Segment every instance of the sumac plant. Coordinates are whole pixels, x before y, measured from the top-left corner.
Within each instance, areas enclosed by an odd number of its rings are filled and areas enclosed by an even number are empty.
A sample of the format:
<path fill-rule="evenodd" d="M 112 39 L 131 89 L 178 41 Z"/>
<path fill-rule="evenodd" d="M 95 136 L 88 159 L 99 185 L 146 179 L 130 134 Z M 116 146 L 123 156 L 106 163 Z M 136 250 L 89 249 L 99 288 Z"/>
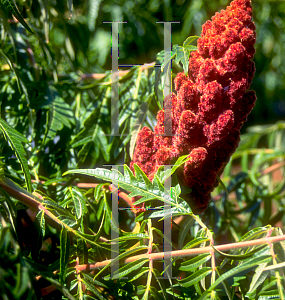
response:
<path fill-rule="evenodd" d="M 145 299 L 284 299 L 285 281 L 285 236 L 283 232 L 285 201 L 285 122 L 279 121 L 275 124 L 249 126 L 244 134 L 240 132 L 257 100 L 254 91 L 248 90 L 255 74 L 254 56 L 258 55 L 256 43 L 261 25 L 253 22 L 251 0 L 233 0 L 226 9 L 218 12 L 202 26 L 201 36 L 189 36 L 182 45 L 174 44 L 170 54 L 157 50 L 156 62 L 138 65 L 118 72 L 119 99 L 118 114 L 119 135 L 113 135 L 113 81 L 112 72 L 103 70 L 110 59 L 111 35 L 98 23 L 106 18 L 129 22 L 128 32 L 142 37 L 132 41 L 120 30 L 123 58 L 127 51 L 125 45 L 137 46 L 138 52 L 148 43 L 155 47 L 161 36 L 161 26 L 156 30 L 150 22 L 158 21 L 156 12 L 165 13 L 166 19 L 179 13 L 189 4 L 177 0 L 175 4 L 165 1 L 162 9 L 156 1 L 85 1 L 24 1 L 2 0 L 0 4 L 1 31 L 0 126 L 1 131 L 0 200 L 0 299 Z M 165 79 L 162 72 L 171 60 L 175 92 L 163 96 Z M 144 40 L 144 30 L 148 25 L 152 30 L 150 36 Z M 281 28 L 282 19 L 276 17 L 274 21 Z M 165 133 L 168 125 L 173 132 L 169 137 Z M 183 28 L 189 23 L 189 10 Z M 165 111 L 171 103 L 170 115 Z M 190 9 L 197 9 L 191 1 Z M 197 46 L 191 45 L 197 38 Z"/>

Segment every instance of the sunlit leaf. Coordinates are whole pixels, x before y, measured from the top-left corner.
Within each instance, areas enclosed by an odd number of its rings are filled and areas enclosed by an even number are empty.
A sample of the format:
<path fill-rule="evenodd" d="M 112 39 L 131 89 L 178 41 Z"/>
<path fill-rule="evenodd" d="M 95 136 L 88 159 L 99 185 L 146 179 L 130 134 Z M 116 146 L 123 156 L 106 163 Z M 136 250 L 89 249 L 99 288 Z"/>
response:
<path fill-rule="evenodd" d="M 225 253 L 222 252 L 217 249 L 213 246 L 212 247 L 213 249 L 223 257 L 224 257 L 231 260 L 238 260 L 236 261 L 242 260 L 242 261 L 247 259 L 247 258 L 252 256 L 255 253 L 260 250 L 260 247 L 258 247 L 251 251 L 244 254 L 238 255 L 233 255 Z M 266 247 L 262 245 L 261 247 Z"/>
<path fill-rule="evenodd" d="M 185 287 L 189 287 L 194 284 L 199 282 L 200 281 L 208 275 L 212 273 L 212 268 L 210 267 L 204 267 L 200 269 L 193 274 L 186 278 L 185 278 L 178 281 Z"/>
<path fill-rule="evenodd" d="M 88 212 L 86 204 L 86 200 L 79 189 L 75 187 L 68 187 L 66 191 L 66 196 L 67 198 L 71 198 L 73 202 L 77 219 L 79 219 L 83 216 L 82 215 Z"/>
<path fill-rule="evenodd" d="M 203 264 L 207 262 L 211 257 L 211 255 L 209 254 L 201 254 L 189 260 L 182 262 L 181 265 L 180 270 L 183 271 L 191 271 L 199 267 Z"/>
<path fill-rule="evenodd" d="M 211 291 L 223 281 L 236 275 L 242 272 L 256 268 L 259 265 L 263 263 L 267 263 L 273 260 L 271 255 L 257 255 L 252 258 L 245 261 L 236 267 L 233 268 L 229 271 L 220 276 L 215 282 L 209 289 L 209 291 Z M 259 251 L 264 253 L 264 250 Z"/>
<path fill-rule="evenodd" d="M 146 263 L 148 262 L 148 259 L 144 258 L 130 263 L 126 265 L 119 269 L 119 271 L 117 275 L 116 272 L 112 278 L 113 279 L 119 279 L 125 277 L 130 273 L 140 268 Z"/>
<path fill-rule="evenodd" d="M 264 264 L 261 264 L 256 268 L 255 273 L 251 282 L 250 287 L 248 291 L 248 295 L 249 294 L 257 290 L 258 287 L 264 282 L 267 277 L 269 273 L 268 271 L 264 271 L 265 266 L 266 268 L 267 263 L 262 263 Z"/>
<path fill-rule="evenodd" d="M 22 144 L 23 143 L 28 143 L 28 140 L 21 134 L 13 128 L 2 119 L 0 117 L 0 128 L 5 138 L 9 143 L 9 144 L 13 150 L 14 150 L 17 157 L 18 158 L 25 177 L 26 182 L 28 191 L 32 191 L 30 172 L 29 169 L 24 148 Z"/>
<path fill-rule="evenodd" d="M 190 249 L 205 243 L 210 240 L 209 239 L 209 238 L 202 237 L 198 237 L 188 243 L 182 248 L 185 249 Z"/>

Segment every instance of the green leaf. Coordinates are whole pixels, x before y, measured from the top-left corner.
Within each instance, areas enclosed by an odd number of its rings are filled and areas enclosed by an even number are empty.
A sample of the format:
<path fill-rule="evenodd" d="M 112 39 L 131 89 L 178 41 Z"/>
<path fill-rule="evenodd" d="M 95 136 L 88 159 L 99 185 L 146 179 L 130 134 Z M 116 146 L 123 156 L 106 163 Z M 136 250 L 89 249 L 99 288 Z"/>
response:
<path fill-rule="evenodd" d="M 240 238 L 239 242 L 251 240 L 265 237 L 268 231 L 271 227 L 272 226 L 268 225 L 263 227 L 258 227 L 251 230 L 245 234 Z"/>
<path fill-rule="evenodd" d="M 12 13 L 17 20 L 30 32 L 33 33 L 33 32 L 24 19 L 20 13 L 14 1 L 12 0 L 1 0 L 1 8 L 7 11 L 8 12 Z"/>
<path fill-rule="evenodd" d="M 206 241 L 210 241 L 210 239 L 208 238 L 202 237 L 198 237 L 188 243 L 182 248 L 185 249 L 190 249 L 202 244 L 208 242 Z"/>
<path fill-rule="evenodd" d="M 73 147 L 83 146 L 78 154 L 80 162 L 85 162 L 88 158 L 92 157 L 92 164 L 94 165 L 99 157 L 101 152 L 104 158 L 107 163 L 110 159 L 110 145 L 103 129 L 103 124 L 105 123 L 103 119 L 105 115 L 105 109 L 107 105 L 108 98 L 109 92 L 109 88 L 104 95 L 100 96 L 104 99 L 98 99 L 98 101 L 101 101 L 99 106 L 94 109 L 90 115 L 84 120 L 83 125 L 84 128 L 77 134 L 71 142 Z"/>
<path fill-rule="evenodd" d="M 41 210 L 37 213 L 35 223 L 36 228 L 37 226 L 38 235 L 37 242 L 36 246 L 32 249 L 32 256 L 36 255 L 36 259 L 38 258 L 39 252 L 42 246 L 43 239 L 45 235 L 45 219 L 44 212 L 45 211 Z"/>
<path fill-rule="evenodd" d="M 185 47 L 192 43 L 194 41 L 200 37 L 198 36 L 189 36 L 183 43 L 183 47 Z"/>
<path fill-rule="evenodd" d="M 281 299 L 280 296 L 279 291 L 277 290 L 269 290 L 271 291 L 267 291 L 259 293 L 259 298 L 257 299 L 262 300 L 266 300 L 277 299 Z"/>
<path fill-rule="evenodd" d="M 152 188 L 152 184 L 151 182 L 146 175 L 141 169 L 138 165 L 134 164 L 134 169 L 137 180 L 138 179 L 144 182 L 145 185 L 147 189 L 151 189 Z"/>
<path fill-rule="evenodd" d="M 120 241 L 136 240 L 147 239 L 149 238 L 147 234 L 143 233 L 129 233 L 123 236 L 121 236 L 117 239 L 112 239 L 112 241 L 118 241 L 122 242 Z"/>
<path fill-rule="evenodd" d="M 142 267 L 132 278 L 127 281 L 131 282 L 134 281 L 142 276 L 146 273 L 149 272 L 149 268 L 147 267 Z"/>
<path fill-rule="evenodd" d="M 96 299 L 107 299 L 101 294 L 104 289 L 108 287 L 107 286 L 103 284 L 96 280 L 92 280 L 94 279 L 90 276 L 86 274 L 83 274 L 84 278 L 84 280 L 82 280 L 83 284 L 84 282 L 86 286 L 88 286 L 90 291 L 93 291 L 94 294 L 97 295 Z M 82 294 L 82 298 L 78 298 L 81 300 L 81 299 L 85 299 L 85 298 Z M 90 300 L 93 299 L 95 300 L 95 298 L 91 296 L 90 299 Z M 99 289 L 96 288 L 98 287 Z M 81 283 L 80 281 L 79 283 Z M 103 286 L 103 290 L 102 288 Z M 89 296 L 88 299 L 89 300 Z"/>
<path fill-rule="evenodd" d="M 28 268 L 29 266 L 23 258 L 21 254 L 20 248 L 18 244 L 15 240 L 12 233 L 10 224 L 6 224 L 4 218 L 1 218 L 0 237 L 0 248 L 1 262 L 0 266 L 1 280 L 1 299 L 35 299 L 36 297 L 33 289 L 32 288 L 33 281 L 31 280 L 33 275 L 31 275 Z"/>
<path fill-rule="evenodd" d="M 186 201 L 180 198 L 176 199 L 174 195 L 171 195 L 170 201 L 168 198 L 165 198 L 165 194 L 164 187 L 158 176 L 154 176 L 153 183 L 149 180 L 144 172 L 134 163 L 134 167 L 136 174 L 136 178 L 132 173 L 128 166 L 124 165 L 125 176 L 116 170 L 110 170 L 98 168 L 96 169 L 74 170 L 67 171 L 64 175 L 72 173 L 81 174 L 87 175 L 99 178 L 107 181 L 114 182 L 118 183 L 119 187 L 131 192 L 128 197 L 142 196 L 142 198 L 135 202 L 135 205 L 155 199 L 159 200 L 165 203 L 171 204 L 176 210 L 175 212 L 187 214 L 191 213 L 190 207 Z"/>
<path fill-rule="evenodd" d="M 51 103 L 47 106 L 45 107 L 49 108 L 47 116 L 46 130 L 44 139 L 43 144 L 45 144 L 48 140 L 52 139 L 56 136 L 57 132 L 61 130 L 64 126 L 70 128 L 71 128 L 71 124 L 75 123 L 73 111 L 72 111 L 70 106 L 60 97 L 56 94 L 57 92 L 52 89 L 49 90 L 51 101 Z"/>
<path fill-rule="evenodd" d="M 262 263 L 264 264 L 261 264 L 256 268 L 255 273 L 253 277 L 251 282 L 250 287 L 247 294 L 250 294 L 256 291 L 259 286 L 264 282 L 269 274 L 269 271 L 264 271 L 265 266 L 266 268 L 267 263 Z"/>
<path fill-rule="evenodd" d="M 94 284 L 87 280 L 83 279 L 82 280 L 82 281 L 86 286 L 88 290 L 95 294 L 96 297 L 98 297 L 98 299 L 102 300 L 106 300 L 106 299 L 98 290 L 95 286 Z"/>
<path fill-rule="evenodd" d="M 102 190 L 104 186 L 108 186 L 109 184 L 104 183 L 102 184 L 98 184 L 94 189 L 94 198 L 97 203 L 101 198 L 102 196 L 103 198 L 104 190 Z"/>
<path fill-rule="evenodd" d="M 111 228 L 112 212 L 107 199 L 106 193 L 104 193 L 104 201 L 102 201 L 103 203 L 104 211 L 106 215 L 105 222 L 103 224 L 104 232 L 105 230 L 106 234 L 109 234 Z M 115 224 L 112 225 L 115 226 Z"/>
<path fill-rule="evenodd" d="M 148 300 L 149 292 L 150 292 L 151 284 L 152 272 L 149 271 L 148 274 L 146 288 L 143 290 L 145 290 L 144 294 L 142 298 L 142 300 Z"/>
<path fill-rule="evenodd" d="M 51 209 L 54 209 L 63 216 L 68 216 L 69 218 L 73 218 L 75 221 L 75 219 L 72 213 L 67 210 L 60 205 L 54 201 L 50 199 L 44 199 L 43 204 L 44 205 Z"/>
<path fill-rule="evenodd" d="M 104 288 L 107 288 L 107 286 L 101 282 L 95 279 L 91 276 L 85 273 L 83 273 L 83 275 L 86 281 L 90 281 L 88 282 L 95 284 Z"/>
<path fill-rule="evenodd" d="M 148 246 L 144 245 L 140 246 L 138 246 L 134 248 L 127 250 L 116 257 L 114 261 L 112 263 L 117 262 L 121 259 L 125 257 L 133 254 L 134 253 L 139 251 L 148 249 Z M 101 273 L 111 265 L 111 263 L 110 263 L 104 267 L 96 274 L 94 278 L 98 277 Z"/>
<path fill-rule="evenodd" d="M 6 55 L 0 48 L 0 51 L 1 55 L 5 58 L 11 69 L 12 70 L 13 70 L 15 77 L 16 78 L 19 91 L 21 94 L 21 87 L 20 89 L 21 83 L 21 79 L 20 79 L 16 70 L 12 61 L 9 57 L 10 56 Z"/>
<path fill-rule="evenodd" d="M 164 166 L 161 166 L 158 170 L 156 175 L 157 175 L 159 179 L 162 183 L 166 181 L 170 176 L 174 174 L 177 169 L 190 159 L 189 155 L 183 155 L 182 157 L 181 155 L 170 169 L 164 170 Z"/>
<path fill-rule="evenodd" d="M 160 295 L 158 291 L 155 287 L 151 286 L 150 289 L 150 294 L 153 298 L 155 300 L 160 300 L 164 299 L 161 294 Z"/>
<path fill-rule="evenodd" d="M 68 227 L 72 228 L 76 229 L 79 225 L 77 221 L 74 216 L 70 217 L 71 216 L 61 215 L 59 217 L 58 215 L 58 220 L 59 220 L 63 223 L 67 225 Z"/>
<path fill-rule="evenodd" d="M 99 281 L 95 279 L 91 276 L 85 273 L 83 273 L 84 278 L 85 280 L 91 282 L 89 283 L 95 284 L 104 288 L 108 288 L 106 285 Z"/>
<path fill-rule="evenodd" d="M 232 279 L 234 279 L 234 284 L 233 282 L 232 287 L 236 287 L 237 286 L 238 287 L 242 284 L 238 281 L 241 281 L 247 278 L 245 277 L 247 276 L 236 276 Z"/>
<path fill-rule="evenodd" d="M 203 279 L 208 275 L 212 273 L 212 268 L 210 267 L 205 267 L 200 269 L 188 277 L 181 280 L 178 280 L 183 286 L 187 288 L 199 282 Z"/>
<path fill-rule="evenodd" d="M 9 194 L 5 192 L 5 201 L 1 202 L 3 201 L 0 202 L 0 207 L 2 206 L 6 214 L 15 233 L 17 233 L 16 228 L 16 224 L 15 224 L 17 213 L 16 205 L 14 205 L 14 203 L 12 199 L 10 197 L 10 192 Z M 2 184 L 3 184 L 3 182 L 0 178 Z M 2 187 L 2 185 L 0 186 Z"/>
<path fill-rule="evenodd" d="M 62 227 L 60 235 L 60 281 L 63 285 L 65 283 L 66 277 L 67 266 L 69 258 L 69 243 L 70 243 L 68 238 L 67 231 L 65 227 Z"/>
<path fill-rule="evenodd" d="M 78 262 L 80 265 L 89 263 L 88 262 L 88 249 L 85 241 L 79 238 L 77 238 L 77 257 L 79 258 L 79 262 Z"/>
<path fill-rule="evenodd" d="M 262 167 L 272 161 L 284 160 L 285 159 L 285 155 L 283 151 L 275 151 L 274 153 L 262 156 L 261 156 L 257 159 L 256 160 L 257 156 L 255 157 L 253 165 L 251 169 L 251 171 L 250 176 L 254 184 L 258 186 L 263 185 L 261 181 L 257 178 Z M 283 177 L 279 184 L 269 193 L 268 188 L 264 197 L 272 197 L 281 193 L 284 188 L 285 184 L 285 180 L 284 175 Z"/>
<path fill-rule="evenodd" d="M 195 221 L 195 219 L 190 216 L 188 217 L 187 217 L 186 221 L 183 221 L 181 228 L 179 232 L 178 241 L 178 245 L 180 249 L 183 248 L 184 241 L 187 235 L 188 233 L 189 235 L 190 228 L 194 225 Z"/>
<path fill-rule="evenodd" d="M 148 259 L 144 258 L 143 258 L 136 261 L 129 263 L 128 264 L 124 266 L 119 269 L 118 274 L 114 274 L 114 277 L 113 275 L 112 280 L 115 279 L 119 279 L 140 268 L 146 263 L 148 262 Z"/>
<path fill-rule="evenodd" d="M 89 4 L 88 15 L 88 27 L 90 31 L 94 31 L 95 30 L 95 26 L 99 11 L 102 0 L 90 0 L 88 4 Z"/>
<path fill-rule="evenodd" d="M 164 202 L 164 192 L 162 192 L 163 186 L 159 186 L 151 183 L 139 168 L 140 167 L 136 167 L 137 174 L 141 179 L 146 180 L 142 182 L 138 179 L 132 175 L 131 177 L 129 167 L 125 165 L 125 173 L 127 174 L 125 177 L 119 172 L 115 170 L 110 171 L 110 170 L 98 168 L 97 169 L 75 170 L 70 170 L 63 174 L 64 175 L 72 173 L 88 175 L 112 182 L 118 182 L 119 187 L 131 192 L 130 197 L 133 197 L 138 195 L 143 196 L 143 200 L 139 202 L 148 201 L 154 199 L 159 199 Z"/>
<path fill-rule="evenodd" d="M 212 284 L 208 291 L 211 291 L 223 281 L 232 277 L 240 273 L 248 270 L 248 271 L 259 265 L 263 263 L 267 263 L 273 260 L 271 255 L 263 255 L 259 256 L 257 253 L 256 256 L 252 258 L 247 260 L 236 267 L 227 272 L 222 275 L 216 280 L 214 284 Z M 259 251 L 264 253 L 264 250 Z"/>
<path fill-rule="evenodd" d="M 211 255 L 207 253 L 206 254 L 202 254 L 195 257 L 187 261 L 185 261 L 181 263 L 181 267 L 179 269 L 182 271 L 191 271 L 197 268 L 202 265 L 202 264 L 207 262 L 211 257 Z"/>
<path fill-rule="evenodd" d="M 157 60 L 161 62 L 162 62 L 161 69 L 162 70 L 164 69 L 171 60 L 175 58 L 175 63 L 177 64 L 182 63 L 185 74 L 188 74 L 188 70 L 190 51 L 196 51 L 197 47 L 189 44 L 191 43 L 199 37 L 195 36 L 191 36 L 193 37 L 188 37 L 184 42 L 182 47 L 178 45 L 173 45 L 172 50 L 173 51 L 167 53 L 166 58 L 165 55 L 164 50 L 158 53 L 157 56 Z"/>
<path fill-rule="evenodd" d="M 250 169 L 249 166 L 248 152 L 245 151 L 242 155 L 241 162 L 242 171 L 245 172 L 246 172 Z"/>
<path fill-rule="evenodd" d="M 255 253 L 260 250 L 260 248 L 266 247 L 266 245 L 262 245 L 258 247 L 251 251 L 244 254 L 238 255 L 233 255 L 224 253 L 215 248 L 213 245 L 211 245 L 213 249 L 223 257 L 227 258 L 227 259 L 239 261 L 242 260 L 242 261 L 250 257 Z"/>
<path fill-rule="evenodd" d="M 274 277 L 269 279 L 271 280 L 266 282 L 265 283 L 263 286 L 261 291 L 263 292 L 267 290 L 272 290 L 273 286 L 274 288 L 277 283 L 277 278 Z"/>
<path fill-rule="evenodd" d="M 9 144 L 13 150 L 14 150 L 16 155 L 20 162 L 22 170 L 23 170 L 27 187 L 28 191 L 32 191 L 31 179 L 28 166 L 27 160 L 25 156 L 25 151 L 23 146 L 22 143 L 28 143 L 28 140 L 21 134 L 13 128 L 2 119 L 0 117 L 0 128 L 3 133 L 5 138 L 9 143 Z"/>
<path fill-rule="evenodd" d="M 156 209 L 152 208 L 148 208 L 146 211 L 141 214 L 136 218 L 136 222 L 139 222 L 145 219 L 161 218 L 160 221 L 166 219 L 166 218 L 170 218 L 177 215 L 178 216 L 184 215 L 189 216 L 191 216 L 191 210 L 188 205 L 185 201 L 184 199 L 179 198 L 175 206 L 170 208 L 171 209 L 165 209 L 164 206 L 158 207 Z M 136 204 L 140 203 L 139 202 L 138 200 L 135 204 Z M 185 212 L 187 209 L 188 213 Z"/>
<path fill-rule="evenodd" d="M 66 190 L 66 197 L 72 199 L 74 206 L 77 220 L 78 219 L 80 219 L 84 214 L 88 212 L 88 210 L 86 204 L 86 200 L 84 196 L 82 194 L 79 188 L 75 187 L 68 187 Z"/>
<path fill-rule="evenodd" d="M 223 281 L 222 284 L 224 288 L 229 300 L 233 300 L 233 296 L 229 285 L 227 281 Z M 219 269 L 220 268 L 216 268 L 216 273 L 217 271 L 218 276 L 220 276 Z M 202 293 L 199 294 L 202 295 Z"/>

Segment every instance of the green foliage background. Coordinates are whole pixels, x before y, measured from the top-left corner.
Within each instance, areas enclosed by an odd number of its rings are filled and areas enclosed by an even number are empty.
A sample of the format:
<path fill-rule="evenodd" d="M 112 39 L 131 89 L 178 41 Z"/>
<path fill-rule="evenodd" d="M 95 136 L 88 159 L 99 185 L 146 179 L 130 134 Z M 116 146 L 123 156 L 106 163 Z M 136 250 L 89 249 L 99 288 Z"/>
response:
<path fill-rule="evenodd" d="M 162 276 L 161 260 L 152 266 L 147 258 L 122 267 L 116 277 L 133 276 L 133 281 L 101 279 L 110 275 L 110 268 L 104 268 L 98 273 L 83 272 L 77 275 L 74 266 L 110 259 L 111 195 L 107 182 L 111 182 L 113 177 L 109 170 L 92 169 L 110 164 L 130 163 L 132 149 L 131 142 L 135 138 L 138 116 L 144 125 L 155 126 L 155 116 L 162 102 L 163 79 L 160 68 L 139 68 L 144 63 L 161 62 L 163 43 L 163 25 L 157 21 L 181 21 L 172 25 L 172 41 L 176 55 L 173 60 L 173 76 L 186 69 L 179 57 L 179 50 L 188 55 L 194 48 L 182 43 L 189 37 L 201 34 L 201 25 L 217 11 L 229 4 L 226 0 L 128 1 L 55 1 L 16 1 L 19 11 L 15 9 L 13 0 L 2 0 L 0 7 L 1 29 L 0 44 L 0 105 L 1 113 L 0 126 L 1 176 L 0 219 L 1 223 L 0 244 L 0 291 L 2 299 L 235 299 L 270 299 L 275 296 L 284 299 L 284 266 L 268 269 L 261 269 L 284 262 L 284 243 L 257 245 L 232 251 L 230 256 L 224 253 L 216 253 L 217 262 L 213 253 L 206 252 L 192 258 L 175 259 L 173 269 L 175 276 L 185 276 L 182 281 L 167 281 L 158 279 Z M 177 228 L 177 240 L 173 242 L 173 250 L 197 248 L 217 244 L 253 240 L 272 235 L 277 237 L 283 235 L 285 200 L 284 195 L 285 117 L 285 63 L 283 57 L 285 46 L 285 1 L 254 0 L 252 4 L 257 33 L 255 62 L 256 72 L 251 88 L 257 92 L 257 103 L 244 128 L 240 145 L 224 172 L 220 185 L 213 194 L 213 200 L 202 217 L 195 216 L 188 204 L 182 199 L 183 189 L 174 179 L 169 215 L 186 217 Z M 167 217 L 163 211 L 146 211 L 136 215 L 127 210 L 120 213 L 120 256 L 129 256 L 149 250 L 161 252 L 163 241 L 159 218 Z M 129 23 L 120 25 L 119 64 L 136 67 L 120 78 L 120 137 L 111 137 L 111 26 L 103 21 L 125 21 Z M 125 165 L 125 173 L 119 174 L 121 189 L 143 197 L 147 207 L 157 205 L 159 200 L 164 199 L 163 183 L 171 175 L 160 170 L 155 183 L 150 183 L 140 169 L 136 169 L 136 180 Z M 268 170 L 272 166 L 280 171 L 277 181 Z M 13 18 L 12 14 L 24 24 L 25 28 Z M 86 182 L 90 183 L 87 188 L 79 185 Z M 94 78 L 89 74 L 106 75 Z M 47 292 L 50 285 L 55 289 L 51 292 Z M 12 182 L 25 186 L 26 190 Z M 171 173 L 175 179 L 175 169 Z"/>

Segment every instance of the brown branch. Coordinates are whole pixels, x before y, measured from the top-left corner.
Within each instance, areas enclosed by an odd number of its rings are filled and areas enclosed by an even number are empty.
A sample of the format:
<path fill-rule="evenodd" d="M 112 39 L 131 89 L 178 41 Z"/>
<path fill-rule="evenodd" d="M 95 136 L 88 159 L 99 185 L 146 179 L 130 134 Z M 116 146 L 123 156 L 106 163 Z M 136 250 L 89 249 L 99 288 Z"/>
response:
<path fill-rule="evenodd" d="M 138 255 L 134 256 L 124 259 L 123 263 L 125 264 L 144 258 L 151 260 L 160 260 L 167 257 L 176 257 L 180 258 L 182 257 L 195 256 L 204 253 L 209 253 L 213 250 L 211 246 L 206 247 L 193 249 L 179 250 L 169 252 L 165 252 L 145 254 Z M 272 243 L 279 242 L 285 240 L 285 235 L 281 235 L 283 236 L 278 236 L 260 239 L 249 241 L 235 243 L 220 245 L 215 246 L 216 249 L 222 251 L 227 251 L 233 249 L 245 248 L 253 246 L 261 245 L 267 243 Z M 107 260 L 99 262 L 93 264 L 87 264 L 76 266 L 76 270 L 79 271 L 92 270 L 104 267 L 107 265 L 112 263 L 112 260 Z"/>
<path fill-rule="evenodd" d="M 0 187 L 10 196 L 20 201 L 31 208 L 36 210 L 37 211 L 41 210 L 44 212 L 45 216 L 50 217 L 47 219 L 51 226 L 57 225 L 55 224 L 59 223 L 55 220 L 56 218 L 47 208 L 42 205 L 43 199 L 41 199 L 41 195 L 37 193 L 33 194 L 27 191 L 9 179 L 4 177 L 0 177 Z M 31 210 L 27 209 L 27 213 L 31 218 L 31 220 L 35 219 L 35 213 Z M 86 229 L 86 233 L 90 234 L 94 234 L 87 227 Z M 99 239 L 103 242 L 107 241 L 103 238 L 99 237 Z"/>
<path fill-rule="evenodd" d="M 282 167 L 283 166 L 285 166 L 285 161 L 283 161 L 278 163 L 277 163 L 267 168 L 260 173 L 260 176 L 263 176 L 269 173 L 273 172 L 278 169 Z"/>
<path fill-rule="evenodd" d="M 39 210 L 39 205 L 41 205 L 41 199 L 34 195 L 30 193 L 9 179 L 1 176 L 0 181 L 0 187 L 4 189 L 9 195 L 20 201 L 30 207 Z"/>
<path fill-rule="evenodd" d="M 98 80 L 103 78 L 108 74 L 102 73 L 94 73 L 90 74 L 84 74 L 80 76 L 80 80 L 93 79 L 94 79 Z M 155 66 L 155 62 L 153 62 L 151 63 L 142 65 L 140 68 L 142 69 L 140 70 L 145 70 L 151 68 Z M 124 76 L 130 72 L 130 70 L 126 70 L 122 71 L 122 70 L 117 72 L 119 77 L 123 77 Z"/>
<path fill-rule="evenodd" d="M 41 289 L 41 293 L 42 297 L 44 297 L 48 295 L 52 292 L 58 289 L 56 288 L 58 287 L 53 286 L 55 285 L 52 285 L 48 286 L 44 288 Z"/>
<path fill-rule="evenodd" d="M 129 197 L 127 193 L 121 192 L 119 189 L 118 191 L 118 195 L 132 210 L 132 211 L 136 212 L 137 208 L 133 205 L 134 201 L 134 197 Z M 76 183 L 77 187 L 82 188 L 94 188 L 99 184 L 93 183 Z M 112 185 L 108 185 L 108 189 L 112 192 Z"/>
<path fill-rule="evenodd" d="M 134 199 L 133 197 L 129 197 L 128 194 L 119 190 L 118 191 L 118 195 L 135 213 L 138 209 L 142 209 L 141 208 L 137 208 L 133 205 Z M 75 185 L 80 188 L 94 188 L 98 186 L 98 184 L 96 183 L 76 183 Z M 32 180 L 32 182 L 35 182 L 43 184 L 46 182 L 44 181 L 40 181 Z M 112 185 L 105 184 L 109 186 L 108 187 L 108 188 L 112 193 Z M 59 183 L 62 185 L 65 183 Z M 0 184 L 1 186 L 1 182 Z"/>
<path fill-rule="evenodd" d="M 3 190 L 7 192 L 8 195 L 20 201 L 31 208 L 37 210 L 38 212 L 41 208 L 45 213 L 48 217 L 49 212 L 43 207 L 42 208 L 42 203 L 43 199 L 41 199 L 41 195 L 37 194 L 38 193 L 33 194 L 27 191 L 9 179 L 4 177 L 0 177 L 0 186 Z M 126 193 L 118 191 L 118 195 L 121 199 L 125 201 L 127 205 L 131 208 L 132 211 L 136 213 L 138 208 L 133 205 L 134 198 L 128 196 Z M 76 185 L 79 187 L 95 187 L 99 184 L 88 183 L 88 184 L 84 183 L 80 183 Z M 33 220 L 35 214 L 31 211 L 27 211 Z M 108 189 L 112 192 L 112 185 L 108 185 Z M 45 182 L 40 182 L 43 183 Z"/>

